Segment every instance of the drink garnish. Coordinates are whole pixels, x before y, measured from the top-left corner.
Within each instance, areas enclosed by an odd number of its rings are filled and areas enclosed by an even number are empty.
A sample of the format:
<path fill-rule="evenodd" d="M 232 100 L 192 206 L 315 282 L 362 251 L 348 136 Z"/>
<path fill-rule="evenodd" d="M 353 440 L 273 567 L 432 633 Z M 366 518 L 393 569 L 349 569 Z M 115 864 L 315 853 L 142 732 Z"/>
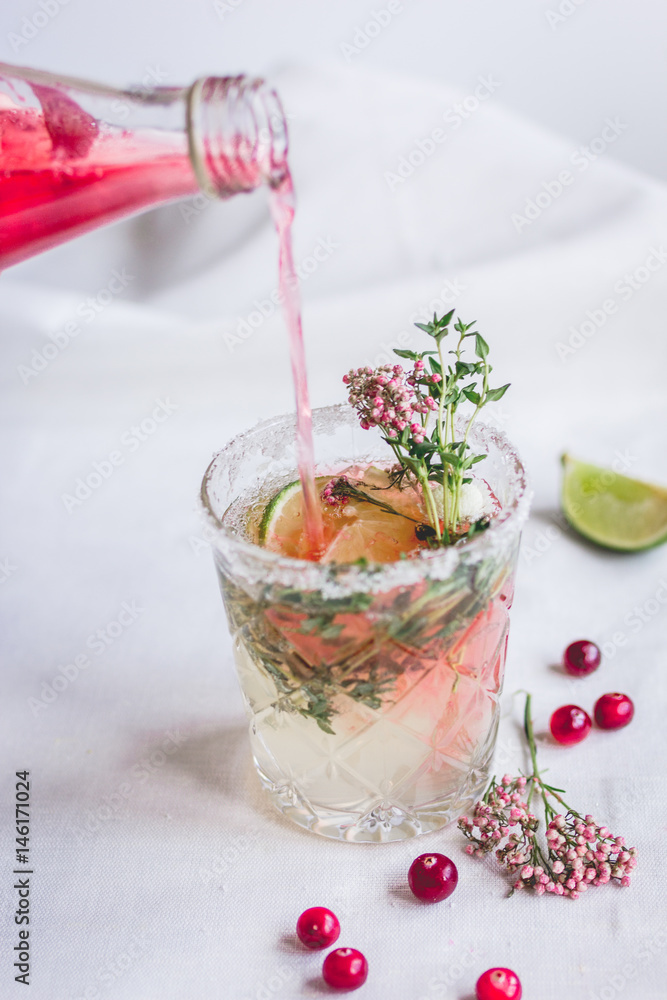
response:
<path fill-rule="evenodd" d="M 623 837 L 614 837 L 607 827 L 597 824 L 591 815 L 581 815 L 563 800 L 563 790 L 547 783 L 537 767 L 537 753 L 531 713 L 531 695 L 527 693 L 524 714 L 524 731 L 531 755 L 532 773 L 515 777 L 506 774 L 500 781 L 492 780 L 482 799 L 475 804 L 471 817 L 462 816 L 457 825 L 470 842 L 466 848 L 467 853 L 483 858 L 490 851 L 515 879 L 510 893 L 530 887 L 539 895 L 550 893 L 575 899 L 589 888 L 614 881 L 624 887 L 630 886 L 632 872 L 636 866 L 637 848 L 627 848 Z M 533 795 L 542 800 L 546 829 L 544 843 L 538 840 L 539 818 L 531 810 Z"/>
<path fill-rule="evenodd" d="M 455 312 L 451 311 L 439 318 L 435 313 L 430 324 L 414 324 L 435 341 L 436 349 L 419 352 L 397 349 L 395 355 L 413 362 L 413 369 L 407 374 L 400 365 L 384 365 L 374 370 L 368 367 L 352 370 L 342 379 L 348 388 L 348 400 L 356 410 L 363 430 L 378 426 L 398 463 L 394 483 L 416 486 L 423 500 L 427 521 L 432 529 L 436 546 L 449 545 L 472 533 L 475 521 L 464 521 L 461 516 L 462 488 L 472 482 L 471 468 L 487 456 L 474 454 L 468 441 L 471 428 L 480 410 L 489 403 L 501 399 L 510 384 L 493 389 L 488 383 L 492 368 L 488 362 L 489 346 L 474 328 L 475 323 L 452 322 Z M 473 405 L 473 412 L 465 422 L 457 440 L 456 417 L 459 405 L 467 401 Z M 443 354 L 443 341 L 453 330 L 458 336 L 450 353 L 454 359 L 446 364 Z M 474 357 L 464 360 L 466 342 L 474 337 Z M 475 531 L 489 525 L 486 514 L 479 521 Z"/>

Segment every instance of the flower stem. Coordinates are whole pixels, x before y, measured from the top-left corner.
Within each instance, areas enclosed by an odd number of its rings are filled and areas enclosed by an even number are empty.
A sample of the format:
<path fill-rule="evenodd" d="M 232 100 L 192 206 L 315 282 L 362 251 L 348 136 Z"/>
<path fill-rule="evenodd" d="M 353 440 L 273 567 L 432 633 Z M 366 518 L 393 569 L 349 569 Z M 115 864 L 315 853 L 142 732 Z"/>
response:
<path fill-rule="evenodd" d="M 333 495 L 371 504 L 390 514 L 402 517 L 416 524 L 422 524 L 423 522 L 404 513 L 395 509 L 391 505 L 370 496 L 350 483 L 341 479 L 337 479 Z"/>
<path fill-rule="evenodd" d="M 527 692 L 524 713 L 524 731 L 530 750 L 533 773 L 530 778 L 531 786 L 527 802 L 529 808 L 535 784 L 538 787 L 547 813 L 553 811 L 549 803 L 546 791 L 543 785 L 537 763 L 537 751 L 534 734 L 531 712 L 531 707 L 532 695 Z"/>
<path fill-rule="evenodd" d="M 524 730 L 530 751 L 533 769 L 533 773 L 535 777 L 539 778 L 539 771 L 537 765 L 537 754 L 531 714 L 531 708 L 532 694 L 527 693 L 524 712 Z"/>
<path fill-rule="evenodd" d="M 437 348 L 441 377 L 438 407 L 438 435 L 441 452 L 447 452 L 447 428 L 448 422 L 446 419 L 443 433 L 443 414 L 446 385 L 444 377 L 445 368 L 440 339 L 437 339 Z M 443 524 L 446 532 L 454 531 L 456 526 L 449 514 L 449 496 L 448 477 L 443 468 L 442 496 L 443 504 Z"/>

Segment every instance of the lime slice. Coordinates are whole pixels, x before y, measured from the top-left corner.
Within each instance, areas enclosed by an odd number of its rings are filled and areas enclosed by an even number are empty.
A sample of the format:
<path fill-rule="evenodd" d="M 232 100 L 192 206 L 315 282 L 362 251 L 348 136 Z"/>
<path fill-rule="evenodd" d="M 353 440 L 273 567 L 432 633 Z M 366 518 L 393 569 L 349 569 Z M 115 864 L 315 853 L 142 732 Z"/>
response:
<path fill-rule="evenodd" d="M 287 527 L 292 528 L 295 518 L 301 518 L 301 485 L 300 480 L 296 480 L 283 487 L 271 500 L 265 508 L 259 528 L 258 535 L 259 544 L 271 547 L 277 537 L 285 533 Z"/>
<path fill-rule="evenodd" d="M 606 548 L 626 552 L 638 551 L 656 546 L 667 541 L 667 489 L 623 476 L 613 471 L 581 462 L 565 454 L 562 459 L 564 470 L 562 493 L 562 509 L 569 523 L 584 537 Z"/>

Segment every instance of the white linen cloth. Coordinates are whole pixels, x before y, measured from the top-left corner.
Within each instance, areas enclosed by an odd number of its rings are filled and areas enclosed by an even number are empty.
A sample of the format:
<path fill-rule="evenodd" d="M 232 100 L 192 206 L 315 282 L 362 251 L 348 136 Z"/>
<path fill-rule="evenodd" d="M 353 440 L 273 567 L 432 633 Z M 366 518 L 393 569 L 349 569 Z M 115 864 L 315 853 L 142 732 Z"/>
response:
<path fill-rule="evenodd" d="M 298 200 L 295 256 L 304 271 L 304 319 L 313 405 L 343 400 L 342 374 L 351 366 L 377 362 L 393 346 L 419 343 L 413 320 L 454 306 L 488 338 L 498 383 L 513 386 L 494 412 L 529 466 L 535 497 L 518 571 L 497 762 L 499 774 L 528 766 L 520 732 L 522 688 L 532 690 L 542 765 L 572 803 L 639 847 L 639 865 L 631 888 L 599 887 L 575 901 L 521 894 L 509 899 L 494 862 L 469 859 L 455 828 L 402 844 L 361 846 L 325 841 L 293 826 L 270 807 L 254 775 L 221 602 L 195 506 L 199 481 L 212 453 L 237 431 L 293 406 L 283 320 L 269 297 L 276 284 L 277 246 L 264 192 L 215 206 L 196 198 L 81 239 L 3 274 L 0 284 L 2 327 L 2 583 L 3 909 L 13 915 L 13 773 L 31 771 L 32 1000 L 177 1000 L 218 997 L 259 1000 L 325 995 L 320 955 L 294 945 L 295 918 L 309 905 L 330 905 L 342 922 L 341 942 L 365 952 L 371 971 L 360 998 L 470 999 L 478 975 L 492 965 L 510 966 L 521 976 L 526 1000 L 659 1000 L 667 996 L 667 922 L 662 842 L 666 825 L 664 751 L 667 548 L 625 557 L 589 547 L 566 530 L 558 514 L 559 456 L 562 451 L 667 484 L 666 421 L 667 201 L 664 188 L 613 163 L 614 143 L 623 141 L 623 121 L 600 122 L 600 142 L 587 154 L 504 110 L 490 80 L 475 95 L 354 70 L 300 68 L 276 79 L 290 117 L 291 157 Z M 634 723 L 615 734 L 596 730 L 577 748 L 557 748 L 545 735 L 552 710 L 571 701 L 590 711 L 597 696 L 618 689 L 637 704 Z M 405 888 L 410 860 L 429 849 L 454 858 L 461 878 L 454 896 L 437 906 L 417 905 Z M 584 636 L 604 645 L 604 663 L 589 679 L 574 682 L 556 666 L 566 644 Z M 1 997 L 24 996 L 10 969 L 15 927 L 3 920 Z M 78 504 L 66 499 L 96 467 L 102 483 Z M 114 270 L 125 275 L 125 287 L 108 305 L 105 292 Z M 80 332 L 67 344 L 59 334 L 73 318 Z M 45 345 L 62 345 L 38 372 Z M 85 320 L 81 304 L 91 297 L 96 316 Z"/>

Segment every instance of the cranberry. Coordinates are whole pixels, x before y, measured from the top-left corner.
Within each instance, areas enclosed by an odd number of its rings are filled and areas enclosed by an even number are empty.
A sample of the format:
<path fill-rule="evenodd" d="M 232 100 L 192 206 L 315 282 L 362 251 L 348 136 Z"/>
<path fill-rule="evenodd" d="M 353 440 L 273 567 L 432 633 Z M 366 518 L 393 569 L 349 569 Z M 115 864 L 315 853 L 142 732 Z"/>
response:
<path fill-rule="evenodd" d="M 339 948 L 328 954 L 323 964 L 323 976 L 328 985 L 340 989 L 354 989 L 361 986 L 366 980 L 368 973 L 368 964 L 363 954 L 356 949 L 348 948 Z"/>
<path fill-rule="evenodd" d="M 629 696 L 616 692 L 605 694 L 599 698 L 595 704 L 594 711 L 595 720 L 598 726 L 603 729 L 617 729 L 625 726 L 631 722 L 634 714 L 634 705 Z"/>
<path fill-rule="evenodd" d="M 551 733 L 556 741 L 564 745 L 573 745 L 585 739 L 591 729 L 592 723 L 588 714 L 578 706 L 572 705 L 566 705 L 557 709 L 551 717 L 550 724 Z"/>
<path fill-rule="evenodd" d="M 505 968 L 494 968 L 483 973 L 478 980 L 476 986 L 476 994 L 477 1000 L 521 1000 L 522 990 L 519 978 L 512 970 Z"/>
<path fill-rule="evenodd" d="M 458 873 L 455 864 L 444 855 L 436 853 L 422 854 L 414 860 L 409 870 L 408 877 L 409 884 L 413 894 L 422 900 L 429 902 L 437 902 L 448 898 L 454 891 L 458 882 Z"/>
<path fill-rule="evenodd" d="M 297 921 L 296 932 L 301 942 L 309 948 L 316 949 L 330 946 L 338 939 L 340 932 L 340 923 L 333 912 L 323 907 L 312 907 L 303 912 Z"/>
<path fill-rule="evenodd" d="M 594 672 L 601 664 L 601 651 L 595 643 L 587 640 L 578 640 L 568 646 L 564 653 L 563 664 L 567 672 L 575 676 L 582 677 Z"/>

